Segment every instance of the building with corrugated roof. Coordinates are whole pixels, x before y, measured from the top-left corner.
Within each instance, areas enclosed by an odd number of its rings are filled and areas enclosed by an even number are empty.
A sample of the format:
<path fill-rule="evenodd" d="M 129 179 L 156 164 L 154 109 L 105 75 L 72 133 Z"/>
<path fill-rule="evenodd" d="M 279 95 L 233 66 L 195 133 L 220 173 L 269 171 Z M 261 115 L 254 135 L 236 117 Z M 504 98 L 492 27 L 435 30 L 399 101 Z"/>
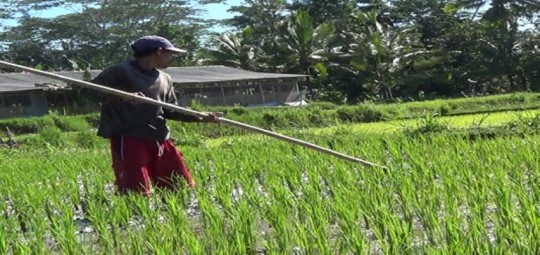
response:
<path fill-rule="evenodd" d="M 189 106 L 196 103 L 204 105 L 219 106 L 239 105 L 244 106 L 269 105 L 280 105 L 297 101 L 299 96 L 298 82 L 302 81 L 306 75 L 253 72 L 240 69 L 222 66 L 198 66 L 194 67 L 170 67 L 162 71 L 171 75 L 177 94 L 180 106 Z M 46 114 L 51 106 L 55 108 L 59 104 L 70 104 L 66 96 L 67 91 L 72 91 L 72 87 L 68 84 L 29 73 L 0 73 L 0 118 L 37 116 Z M 56 73 L 64 76 L 83 80 L 86 72 L 78 71 L 62 71 Z M 87 72 L 91 79 L 99 74 L 102 70 L 91 70 Z M 51 105 L 53 101 L 57 105 Z"/>
<path fill-rule="evenodd" d="M 38 116 L 43 115 L 48 113 L 48 104 L 43 89 L 35 86 L 34 83 L 28 80 L 25 74 L 3 73 L 5 74 L 0 74 L 0 118 L 23 117 Z"/>

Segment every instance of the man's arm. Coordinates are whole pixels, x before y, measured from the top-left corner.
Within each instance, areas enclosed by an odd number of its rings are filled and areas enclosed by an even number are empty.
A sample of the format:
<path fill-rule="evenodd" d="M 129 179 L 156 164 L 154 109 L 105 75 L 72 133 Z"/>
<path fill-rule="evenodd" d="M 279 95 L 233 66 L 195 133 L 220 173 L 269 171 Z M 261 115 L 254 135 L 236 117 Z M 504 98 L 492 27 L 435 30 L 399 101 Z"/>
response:
<path fill-rule="evenodd" d="M 169 109 L 165 108 L 163 108 L 165 118 L 179 121 L 188 122 L 200 122 L 202 118 L 198 117 L 189 115 L 176 111 L 173 111 Z M 172 84 L 169 84 L 169 89 L 166 95 L 165 101 L 171 104 L 178 105 L 178 101 L 173 88 Z"/>
<path fill-rule="evenodd" d="M 105 69 L 100 73 L 92 80 L 89 82 L 96 84 L 112 88 L 119 89 L 119 79 L 118 81 L 119 74 L 116 67 L 110 67 Z M 84 87 L 80 89 L 80 93 L 85 97 L 90 99 L 93 101 L 100 103 L 111 103 L 115 101 L 122 101 L 119 97 L 101 92 L 90 88 Z"/>

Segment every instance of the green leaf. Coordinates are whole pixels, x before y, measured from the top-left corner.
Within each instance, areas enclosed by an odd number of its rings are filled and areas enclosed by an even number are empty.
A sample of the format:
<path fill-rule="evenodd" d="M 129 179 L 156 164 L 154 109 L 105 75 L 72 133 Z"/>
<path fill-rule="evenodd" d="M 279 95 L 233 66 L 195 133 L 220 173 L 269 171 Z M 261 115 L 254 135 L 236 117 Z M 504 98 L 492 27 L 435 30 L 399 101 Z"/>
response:
<path fill-rule="evenodd" d="M 458 10 L 459 8 L 457 4 L 452 3 L 448 3 L 443 7 L 443 11 L 447 14 L 455 14 Z"/>
<path fill-rule="evenodd" d="M 351 66 L 357 70 L 362 71 L 368 70 L 368 68 L 365 64 L 361 63 L 358 62 L 353 60 L 352 62 L 351 60 Z"/>
<path fill-rule="evenodd" d="M 322 77 L 327 77 L 328 75 L 328 71 L 325 64 L 323 63 L 317 63 L 314 67 L 314 68 L 319 76 Z"/>

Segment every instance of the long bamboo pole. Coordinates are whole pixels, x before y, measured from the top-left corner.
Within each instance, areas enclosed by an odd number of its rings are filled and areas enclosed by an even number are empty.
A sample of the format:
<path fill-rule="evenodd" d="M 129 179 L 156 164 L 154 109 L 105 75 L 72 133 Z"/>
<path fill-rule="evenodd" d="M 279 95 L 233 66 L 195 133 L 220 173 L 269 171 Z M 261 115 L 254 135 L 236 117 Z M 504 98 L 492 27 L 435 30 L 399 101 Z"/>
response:
<path fill-rule="evenodd" d="M 133 98 L 139 101 L 166 108 L 172 110 L 181 112 L 192 116 L 205 117 L 206 114 L 176 105 L 158 101 L 150 98 L 131 94 L 127 92 L 96 84 L 44 71 L 0 60 L 0 66 L 8 67 L 21 70 L 38 75 L 50 78 L 93 89 L 105 93 L 115 95 L 126 98 L 127 97 Z M 304 141 L 283 135 L 267 130 L 236 121 L 221 117 L 218 117 L 219 122 L 229 125 L 241 128 L 272 137 L 294 144 L 302 146 L 343 159 L 361 164 L 365 166 L 385 168 L 386 167 L 361 159 L 357 158 L 329 149 Z"/>

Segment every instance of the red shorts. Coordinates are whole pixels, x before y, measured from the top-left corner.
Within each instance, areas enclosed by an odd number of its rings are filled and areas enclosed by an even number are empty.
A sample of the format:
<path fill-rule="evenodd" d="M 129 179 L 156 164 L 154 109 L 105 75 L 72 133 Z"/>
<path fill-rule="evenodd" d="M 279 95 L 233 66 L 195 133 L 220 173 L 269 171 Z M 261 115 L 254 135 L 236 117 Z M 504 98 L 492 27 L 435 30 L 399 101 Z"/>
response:
<path fill-rule="evenodd" d="M 175 148 L 174 143 L 170 140 L 162 142 L 154 140 L 149 140 L 120 136 L 111 139 L 112 164 L 115 174 L 116 179 L 115 183 L 120 194 L 124 194 L 130 191 L 141 193 L 147 195 L 151 195 L 151 185 L 165 189 L 174 189 L 178 187 L 178 183 L 174 183 L 178 177 L 182 177 L 190 187 L 195 185 L 188 168 L 183 158 L 183 154 Z"/>

